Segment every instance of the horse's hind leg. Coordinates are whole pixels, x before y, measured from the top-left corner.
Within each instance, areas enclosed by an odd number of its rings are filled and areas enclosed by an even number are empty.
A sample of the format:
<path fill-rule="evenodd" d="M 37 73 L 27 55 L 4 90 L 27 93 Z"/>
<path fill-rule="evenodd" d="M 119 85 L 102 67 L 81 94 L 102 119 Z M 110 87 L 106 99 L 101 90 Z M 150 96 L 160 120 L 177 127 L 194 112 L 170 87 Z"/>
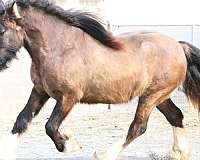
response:
<path fill-rule="evenodd" d="M 43 91 L 39 91 L 34 88 L 33 87 L 31 94 L 27 103 L 24 109 L 22 110 L 18 116 L 16 121 L 12 130 L 12 134 L 20 134 L 24 132 L 27 128 L 29 122 L 31 122 L 32 118 L 36 116 L 44 105 L 45 103 L 49 98 L 48 94 L 45 94 L 47 93 Z"/>
<path fill-rule="evenodd" d="M 139 98 L 139 100 L 137 108 L 135 115 L 135 117 L 129 128 L 128 133 L 128 135 L 120 141 L 111 147 L 106 153 L 100 154 L 95 153 L 95 158 L 99 160 L 115 160 L 120 152 L 125 148 L 135 139 L 146 131 L 147 127 L 147 123 L 150 115 L 153 109 L 158 105 L 165 100 L 174 89 L 176 87 L 165 87 L 165 88 L 161 90 L 158 88 L 163 88 L 160 86 L 153 86 L 153 87 L 146 90 Z"/>
<path fill-rule="evenodd" d="M 174 141 L 174 143 L 171 154 L 170 155 L 172 159 L 184 160 L 188 160 L 189 158 L 190 151 L 189 144 L 186 138 L 185 131 L 183 125 L 183 115 L 180 109 L 176 107 L 176 106 L 172 101 L 171 99 L 168 99 L 164 101 L 164 102 L 157 106 L 157 107 L 161 113 L 162 112 L 168 121 L 173 127 Z"/>
<path fill-rule="evenodd" d="M 48 121 L 45 126 L 47 135 L 52 139 L 58 151 L 63 152 L 70 152 L 78 150 L 81 148 L 77 142 L 76 141 L 76 140 L 71 137 L 69 137 L 65 135 L 61 135 L 59 131 L 59 128 L 62 122 L 69 113 L 73 107 L 76 102 L 76 96 L 73 95 L 75 94 L 68 94 L 64 96 L 62 102 L 57 102 L 57 103 Z"/>

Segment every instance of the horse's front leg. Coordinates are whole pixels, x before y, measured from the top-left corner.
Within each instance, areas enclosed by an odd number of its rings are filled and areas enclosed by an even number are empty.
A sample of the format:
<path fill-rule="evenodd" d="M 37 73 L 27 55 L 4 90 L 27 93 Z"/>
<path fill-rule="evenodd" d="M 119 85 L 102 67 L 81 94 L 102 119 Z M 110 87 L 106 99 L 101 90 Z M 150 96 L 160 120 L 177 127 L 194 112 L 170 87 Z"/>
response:
<path fill-rule="evenodd" d="M 69 137 L 66 135 L 61 135 L 59 131 L 58 131 L 60 126 L 62 122 L 69 113 L 73 107 L 76 102 L 76 96 L 73 94 L 68 94 L 64 96 L 61 102 L 58 101 L 47 123 L 46 124 L 46 132 L 48 136 L 52 139 L 58 151 L 63 152 L 72 152 L 81 149 L 80 145 L 76 142 L 76 140 L 71 137 Z"/>
<path fill-rule="evenodd" d="M 25 107 L 20 113 L 18 116 L 16 121 L 12 130 L 12 134 L 19 134 L 24 133 L 27 128 L 29 122 L 31 122 L 32 118 L 36 116 L 44 105 L 45 103 L 49 98 L 48 94 L 46 94 L 46 92 L 37 90 L 33 87 L 31 94 L 27 103 Z"/>

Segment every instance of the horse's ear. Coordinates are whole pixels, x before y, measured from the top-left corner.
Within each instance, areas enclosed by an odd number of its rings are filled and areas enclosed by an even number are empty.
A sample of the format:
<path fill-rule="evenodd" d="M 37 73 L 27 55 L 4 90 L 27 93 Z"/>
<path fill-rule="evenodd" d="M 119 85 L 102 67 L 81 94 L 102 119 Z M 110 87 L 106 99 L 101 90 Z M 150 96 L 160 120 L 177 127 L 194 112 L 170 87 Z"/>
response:
<path fill-rule="evenodd" d="M 21 19 L 21 16 L 20 16 L 17 4 L 14 0 L 13 2 L 7 3 L 6 6 L 6 11 L 9 17 L 13 19 Z"/>

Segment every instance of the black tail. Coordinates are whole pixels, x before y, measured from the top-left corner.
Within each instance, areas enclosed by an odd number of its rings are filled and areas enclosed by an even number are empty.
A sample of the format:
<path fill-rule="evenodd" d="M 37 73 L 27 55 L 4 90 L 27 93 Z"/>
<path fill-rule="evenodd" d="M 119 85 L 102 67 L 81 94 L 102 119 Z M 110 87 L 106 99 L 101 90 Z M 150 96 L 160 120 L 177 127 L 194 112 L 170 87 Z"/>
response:
<path fill-rule="evenodd" d="M 193 105 L 199 112 L 200 114 L 200 49 L 197 48 L 190 44 L 186 42 L 180 41 L 179 43 L 181 44 L 184 50 L 186 56 L 187 62 L 187 69 L 186 78 L 183 84 L 183 86 L 184 92 Z"/>

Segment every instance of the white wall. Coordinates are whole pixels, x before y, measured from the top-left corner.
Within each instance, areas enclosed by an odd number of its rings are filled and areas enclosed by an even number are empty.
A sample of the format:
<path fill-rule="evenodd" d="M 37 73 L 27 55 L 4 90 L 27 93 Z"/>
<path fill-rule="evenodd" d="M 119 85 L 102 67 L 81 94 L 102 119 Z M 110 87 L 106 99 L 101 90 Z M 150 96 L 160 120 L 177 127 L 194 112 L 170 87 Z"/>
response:
<path fill-rule="evenodd" d="M 107 15 L 112 24 L 127 24 L 131 25 L 138 24 L 144 25 L 146 24 L 153 25 L 157 24 L 162 25 L 172 25 L 200 24 L 199 0 L 105 0 L 106 9 L 107 11 Z"/>

